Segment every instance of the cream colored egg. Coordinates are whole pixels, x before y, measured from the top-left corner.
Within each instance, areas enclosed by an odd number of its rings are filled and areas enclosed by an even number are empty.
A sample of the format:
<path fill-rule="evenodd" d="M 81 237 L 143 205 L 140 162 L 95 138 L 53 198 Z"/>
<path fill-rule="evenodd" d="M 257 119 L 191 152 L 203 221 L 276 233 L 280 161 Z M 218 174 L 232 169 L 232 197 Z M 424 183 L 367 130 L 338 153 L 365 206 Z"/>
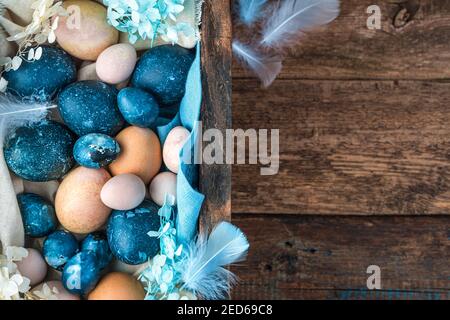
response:
<path fill-rule="evenodd" d="M 133 72 L 137 61 L 137 54 L 135 48 L 129 44 L 121 43 L 112 46 L 104 50 L 97 59 L 96 66 L 96 71 L 99 78 L 103 81 L 110 84 L 118 84 L 127 80 Z"/>
<path fill-rule="evenodd" d="M 171 195 L 175 197 L 175 204 L 176 202 L 176 193 L 177 179 L 177 175 L 171 172 L 162 172 L 155 177 L 152 181 L 149 188 L 149 192 L 151 197 L 154 202 L 160 206 L 164 205 L 166 195 Z"/>
<path fill-rule="evenodd" d="M 28 252 L 28 256 L 20 261 L 16 262 L 17 267 L 21 275 L 29 279 L 30 281 L 30 285 L 33 286 L 43 281 L 47 274 L 47 265 L 41 254 L 38 250 L 29 247 Z"/>
<path fill-rule="evenodd" d="M 54 297 L 58 300 L 80 300 L 80 297 L 67 291 L 64 287 L 60 281 L 49 281 L 44 283 L 43 283 L 36 287 L 31 290 L 34 296 L 42 299 L 43 297 L 52 298 Z M 47 287 L 44 289 L 44 285 Z"/>
<path fill-rule="evenodd" d="M 143 285 L 137 279 L 130 275 L 123 273 L 116 272 L 112 272 L 103 277 L 97 285 L 95 289 L 88 295 L 88 300 L 144 300 L 145 296 L 145 291 Z"/>
<path fill-rule="evenodd" d="M 141 178 L 143 182 L 147 185 L 159 171 L 162 163 L 161 148 L 160 142 L 158 137 L 151 129 L 141 128 L 134 126 L 130 126 L 119 133 L 116 138 L 121 148 L 121 153 L 117 159 L 109 166 L 110 171 L 114 177 L 115 176 L 128 173 L 136 175 Z"/>
<path fill-rule="evenodd" d="M 135 208 L 141 204 L 145 197 L 146 193 L 146 188 L 144 182 L 137 176 L 133 174 L 123 174 L 114 177 L 107 182 L 103 187 L 101 193 L 101 198 L 104 204 L 109 207 L 116 210 L 130 210 Z"/>
<path fill-rule="evenodd" d="M 55 202 L 55 208 L 58 219 L 64 228 L 74 233 L 83 234 L 89 233 L 97 230 L 103 226 L 111 213 L 111 209 L 104 205 L 100 197 L 101 190 L 105 184 L 111 177 L 109 173 L 104 169 L 91 169 L 83 167 L 78 167 L 70 172 L 65 178 L 58 189 Z"/>
<path fill-rule="evenodd" d="M 96 72 L 96 63 L 92 63 L 81 67 L 78 72 L 77 79 L 78 81 L 93 80 L 100 80 Z"/>
<path fill-rule="evenodd" d="M 189 137 L 190 133 L 186 128 L 179 126 L 172 129 L 168 135 L 164 144 L 163 153 L 163 159 L 166 166 L 169 170 L 175 173 L 178 173 L 180 162 L 180 152 L 185 144 Z"/>

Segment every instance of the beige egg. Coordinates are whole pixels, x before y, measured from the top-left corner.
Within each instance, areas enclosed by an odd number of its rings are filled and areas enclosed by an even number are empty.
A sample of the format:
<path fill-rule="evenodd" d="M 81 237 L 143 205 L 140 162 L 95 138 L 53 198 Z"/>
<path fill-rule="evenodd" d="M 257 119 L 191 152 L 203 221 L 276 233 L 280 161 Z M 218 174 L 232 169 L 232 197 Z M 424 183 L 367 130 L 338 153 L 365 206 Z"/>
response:
<path fill-rule="evenodd" d="M 163 151 L 163 159 L 166 166 L 169 170 L 175 173 L 178 173 L 180 163 L 180 159 L 179 155 L 190 134 L 190 133 L 186 128 L 179 126 L 171 130 L 168 135 L 164 144 Z"/>
<path fill-rule="evenodd" d="M 112 272 L 103 277 L 97 285 L 95 289 L 88 295 L 88 300 L 144 300 L 145 296 L 145 291 L 143 285 L 137 279 L 130 275 L 123 273 L 116 272 Z"/>
<path fill-rule="evenodd" d="M 93 80 L 100 80 L 96 72 L 96 63 L 92 63 L 81 67 L 78 72 L 77 79 L 78 81 Z"/>
<path fill-rule="evenodd" d="M 115 176 L 128 173 L 136 175 L 141 178 L 143 182 L 147 185 L 160 170 L 162 162 L 160 141 L 158 137 L 153 131 L 149 129 L 130 126 L 119 133 L 116 138 L 121 148 L 121 153 L 117 159 L 109 166 L 110 171 L 114 177 Z"/>
<path fill-rule="evenodd" d="M 171 172 L 162 172 L 155 177 L 152 181 L 149 188 L 149 192 L 151 197 L 154 202 L 160 206 L 164 205 L 166 195 L 171 195 L 175 197 L 175 204 L 176 202 L 176 193 L 177 179 L 177 175 Z"/>
<path fill-rule="evenodd" d="M 101 193 L 101 198 L 104 204 L 109 207 L 116 210 L 130 210 L 135 208 L 143 202 L 146 194 L 146 188 L 144 182 L 137 176 L 133 174 L 124 174 L 113 177 L 103 187 Z"/>
<path fill-rule="evenodd" d="M 100 54 L 107 48 L 117 43 L 119 39 L 119 31 L 107 23 L 107 11 L 105 7 L 98 3 L 92 1 L 80 0 L 71 0 L 62 2 L 65 9 L 70 8 L 69 13 L 73 13 L 67 17 L 60 15 L 58 26 L 55 32 L 58 44 L 68 53 L 80 59 L 85 60 L 95 61 Z M 77 14 L 79 11 L 79 20 Z"/>
<path fill-rule="evenodd" d="M 76 295 L 72 294 L 65 289 L 63 285 L 60 281 L 50 281 L 43 283 L 36 287 L 31 290 L 32 293 L 36 296 L 37 296 L 37 291 L 41 292 L 42 294 L 43 290 L 44 284 L 46 284 L 51 293 L 51 295 L 53 295 L 59 300 L 80 300 L 80 297 Z"/>
<path fill-rule="evenodd" d="M 99 56 L 96 63 L 96 69 L 98 77 L 103 81 L 110 84 L 118 84 L 127 80 L 133 72 L 137 61 L 137 54 L 135 49 L 131 44 L 120 43 L 107 48 Z"/>
<path fill-rule="evenodd" d="M 111 213 L 111 209 L 104 205 L 100 197 L 101 190 L 105 184 L 111 177 L 109 173 L 104 169 L 91 169 L 83 167 L 78 167 L 69 173 L 62 182 L 57 192 L 55 203 L 56 212 L 58 219 L 64 228 L 74 233 L 83 234 L 89 233 L 97 230 L 103 226 Z"/>
<path fill-rule="evenodd" d="M 30 285 L 33 286 L 43 281 L 47 274 L 47 265 L 41 254 L 38 250 L 29 247 L 28 252 L 28 256 L 20 261 L 16 262 L 19 271 L 21 275 L 29 279 L 30 281 Z"/>

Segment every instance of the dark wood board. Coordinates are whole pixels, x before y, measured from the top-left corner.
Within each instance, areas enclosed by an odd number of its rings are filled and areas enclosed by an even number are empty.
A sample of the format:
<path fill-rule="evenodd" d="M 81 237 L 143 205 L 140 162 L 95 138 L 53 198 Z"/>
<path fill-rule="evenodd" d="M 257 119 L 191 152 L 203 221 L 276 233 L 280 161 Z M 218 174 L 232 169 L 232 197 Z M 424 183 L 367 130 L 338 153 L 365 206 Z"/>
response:
<path fill-rule="evenodd" d="M 233 292 L 233 299 L 450 299 L 450 287 L 448 263 L 450 259 L 450 217 L 356 217 L 258 216 L 234 215 L 234 221 L 249 237 L 251 245 L 248 260 L 232 270 L 240 277 L 240 284 Z M 371 291 L 367 289 L 366 282 L 369 276 L 366 272 L 369 265 L 378 265 L 381 269 L 381 291 Z"/>
<path fill-rule="evenodd" d="M 329 25 L 308 35 L 293 47 L 288 50 L 280 78 L 285 79 L 445 79 L 450 77 L 449 63 L 450 59 L 450 0 L 382 0 L 378 1 L 366 0 L 341 0 L 341 15 Z M 381 10 L 381 30 L 368 30 L 366 9 L 371 5 L 378 5 Z M 257 32 L 235 24 L 235 35 L 242 41 L 248 43 L 259 40 Z M 237 78 L 250 77 L 249 73 L 244 70 L 236 63 L 233 69 L 233 76 Z"/>

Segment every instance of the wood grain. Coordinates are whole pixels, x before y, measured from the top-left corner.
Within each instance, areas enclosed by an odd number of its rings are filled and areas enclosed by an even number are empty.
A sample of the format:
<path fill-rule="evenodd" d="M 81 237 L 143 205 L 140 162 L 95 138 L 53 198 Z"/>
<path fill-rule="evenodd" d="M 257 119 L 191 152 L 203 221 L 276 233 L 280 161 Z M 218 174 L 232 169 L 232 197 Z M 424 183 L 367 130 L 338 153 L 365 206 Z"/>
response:
<path fill-rule="evenodd" d="M 252 217 L 235 215 L 234 222 L 248 235 L 251 246 L 248 260 L 241 265 L 232 269 L 240 276 L 241 283 L 233 292 L 233 299 L 450 299 L 450 286 L 448 264 L 450 260 L 450 217 L 338 217 L 276 216 L 264 216 Z M 381 269 L 381 291 L 367 291 L 366 281 L 369 276 L 366 272 L 369 265 L 378 265 Z"/>
<path fill-rule="evenodd" d="M 210 0 L 205 2 L 203 9 L 202 34 L 202 67 L 203 89 L 203 102 L 201 111 L 204 131 L 210 128 L 222 129 L 231 128 L 232 124 L 231 119 L 231 18 L 230 0 Z M 209 228 L 220 220 L 231 220 L 231 166 L 217 165 L 201 165 L 200 170 L 200 190 L 206 197 L 202 211 L 200 225 L 205 228 Z"/>
<path fill-rule="evenodd" d="M 288 50 L 280 79 L 443 79 L 450 77 L 448 44 L 450 40 L 450 0 L 384 0 L 380 1 L 364 0 L 341 0 L 341 15 L 329 25 L 309 34 L 298 44 Z M 381 10 L 382 30 L 368 30 L 367 25 L 367 7 L 374 4 L 379 6 Z M 258 40 L 257 31 L 248 29 L 236 23 L 234 32 L 237 38 L 248 43 Z M 252 76 L 235 62 L 232 75 L 237 78 Z"/>

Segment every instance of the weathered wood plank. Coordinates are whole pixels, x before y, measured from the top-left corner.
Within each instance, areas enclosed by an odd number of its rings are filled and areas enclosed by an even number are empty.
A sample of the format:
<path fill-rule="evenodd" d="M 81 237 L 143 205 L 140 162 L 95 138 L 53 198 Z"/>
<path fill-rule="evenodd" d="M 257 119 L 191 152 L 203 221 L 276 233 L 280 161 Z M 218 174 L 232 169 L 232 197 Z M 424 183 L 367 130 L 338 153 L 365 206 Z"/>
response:
<path fill-rule="evenodd" d="M 266 216 L 233 215 L 233 221 L 248 235 L 251 246 L 247 261 L 232 269 L 240 278 L 240 284 L 233 292 L 233 299 L 450 299 L 450 272 L 447 265 L 450 260 L 450 217 L 341 217 L 299 216 Z M 369 276 L 366 272 L 369 265 L 378 265 L 381 269 L 381 291 L 367 291 L 366 281 Z"/>
<path fill-rule="evenodd" d="M 259 166 L 235 166 L 233 176 L 233 213 L 336 214 L 450 214 L 450 82 L 390 81 L 337 81 L 279 80 L 268 90 L 261 90 L 256 80 L 235 80 L 233 87 L 233 115 L 235 128 L 280 128 L 280 172 L 273 176 L 260 176 Z"/>
<path fill-rule="evenodd" d="M 449 66 L 450 54 L 448 47 L 450 40 L 450 1 L 446 0 L 385 0 L 381 1 L 363 0 L 341 0 L 342 6 L 341 15 L 327 27 L 322 28 L 304 38 L 300 43 L 289 50 L 284 65 L 280 78 L 301 79 L 444 79 L 450 77 L 450 70 Z M 368 30 L 367 25 L 367 19 L 370 15 L 365 12 L 369 6 L 376 4 L 381 8 L 382 30 Z M 236 24 L 235 33 L 240 40 L 255 39 L 256 31 L 247 29 Z M 236 62 L 233 69 L 233 76 L 237 78 L 248 77 L 249 73 L 245 72 Z M 407 20 L 405 25 L 399 22 L 402 17 Z"/>
<path fill-rule="evenodd" d="M 209 0 L 204 3 L 202 27 L 202 71 L 203 91 L 202 118 L 204 130 L 211 128 L 224 129 L 231 127 L 231 63 L 232 59 L 231 50 L 231 12 L 229 0 Z M 219 220 L 231 220 L 231 166 L 211 165 L 201 165 L 200 170 L 200 191 L 206 196 L 201 217 L 200 226 L 208 228 Z"/>

